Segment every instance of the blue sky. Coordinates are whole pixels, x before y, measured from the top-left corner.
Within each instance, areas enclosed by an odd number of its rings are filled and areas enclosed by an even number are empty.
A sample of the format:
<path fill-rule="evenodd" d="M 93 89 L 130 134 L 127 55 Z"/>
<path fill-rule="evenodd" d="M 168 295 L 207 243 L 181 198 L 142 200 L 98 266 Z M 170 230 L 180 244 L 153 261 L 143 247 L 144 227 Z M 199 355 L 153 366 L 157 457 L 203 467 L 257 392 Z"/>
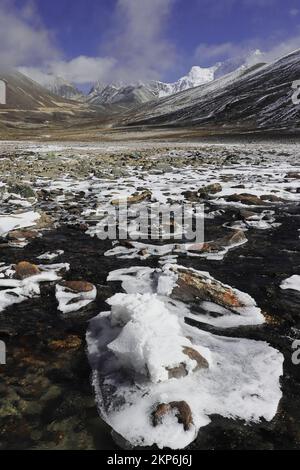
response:
<path fill-rule="evenodd" d="M 270 61 L 283 54 L 300 47 L 300 0 L 112 0 L 0 0 L 0 62 L 19 67 L 41 83 L 48 74 L 59 74 L 83 87 L 97 78 L 103 81 L 118 80 L 159 79 L 171 81 L 186 73 L 192 65 L 209 66 L 219 61 L 240 57 L 248 58 L 254 50 L 261 49 L 264 60 Z"/>

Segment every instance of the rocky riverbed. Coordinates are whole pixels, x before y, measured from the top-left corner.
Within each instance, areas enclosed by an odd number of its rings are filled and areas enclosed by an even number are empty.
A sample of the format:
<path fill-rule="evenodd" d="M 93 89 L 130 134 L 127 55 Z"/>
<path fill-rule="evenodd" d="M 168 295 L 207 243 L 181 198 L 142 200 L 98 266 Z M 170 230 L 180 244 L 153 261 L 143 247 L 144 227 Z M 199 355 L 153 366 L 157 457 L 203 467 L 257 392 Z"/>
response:
<path fill-rule="evenodd" d="M 0 337 L 6 346 L 6 364 L 1 366 L 0 449 L 115 449 L 118 445 L 131 446 L 189 447 L 193 449 L 298 449 L 300 445 L 300 366 L 292 362 L 294 340 L 300 340 L 299 306 L 300 242 L 300 184 L 299 145 L 278 144 L 160 145 L 89 146 L 2 143 L 0 150 Z M 142 369 L 135 370 L 136 355 L 131 356 L 131 367 L 120 360 L 120 340 L 113 351 L 110 345 L 129 324 L 120 319 L 116 331 L 111 323 L 115 310 L 123 312 L 124 303 L 129 302 L 127 312 L 132 316 L 131 306 L 138 298 L 137 310 L 158 301 L 155 309 L 173 327 L 175 314 L 180 322 L 175 334 L 184 337 L 185 359 L 178 359 L 180 368 L 169 367 L 166 376 L 163 362 L 149 371 L 149 363 L 141 356 Z M 104 228 L 109 226 L 108 211 L 125 198 L 129 201 L 130 217 L 134 221 L 134 210 L 160 205 L 204 204 L 204 243 L 168 239 L 151 241 L 146 233 L 141 240 L 129 239 L 137 231 L 134 223 L 126 240 L 102 240 Z M 139 414 L 136 434 L 127 439 L 125 420 L 129 402 Z M 155 397 L 145 403 L 138 394 Z M 224 388 L 219 386 L 225 373 L 228 379 Z M 169 438 L 175 428 L 178 438 L 176 442 Z M 158 338 L 164 331 L 159 327 L 154 331 Z M 156 320 L 149 311 L 152 328 Z M 160 281 L 168 290 L 158 289 Z M 115 439 L 111 438 L 111 428 L 115 429 Z M 121 385 L 117 394 L 115 384 Z"/>

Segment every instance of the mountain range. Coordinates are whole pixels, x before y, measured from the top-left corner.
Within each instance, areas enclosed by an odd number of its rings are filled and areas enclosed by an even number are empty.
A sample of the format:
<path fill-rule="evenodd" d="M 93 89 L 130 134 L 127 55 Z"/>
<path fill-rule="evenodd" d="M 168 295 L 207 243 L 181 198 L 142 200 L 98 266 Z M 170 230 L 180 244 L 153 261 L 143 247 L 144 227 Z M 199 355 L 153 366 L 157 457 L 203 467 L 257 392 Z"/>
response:
<path fill-rule="evenodd" d="M 97 82 L 86 96 L 82 93 L 71 83 L 60 77 L 55 77 L 47 83 L 47 88 L 53 93 L 68 99 L 83 101 L 93 105 L 118 105 L 126 107 L 130 107 L 142 104 L 152 100 L 172 95 L 181 91 L 196 87 L 214 80 L 216 71 L 220 68 L 221 64 L 212 67 L 204 68 L 197 66 L 192 67 L 189 73 L 173 83 L 166 83 L 159 81 L 151 81 L 147 83 L 139 82 L 128 84 L 121 82 L 116 82 L 108 84 Z"/>
<path fill-rule="evenodd" d="M 138 126 L 147 127 L 187 127 L 227 133 L 234 132 L 272 131 L 280 129 L 282 133 L 300 132 L 300 106 L 293 102 L 292 97 L 295 92 L 294 85 L 300 81 L 300 49 L 269 64 L 241 65 L 236 69 L 218 77 L 223 64 L 207 69 L 193 67 L 189 74 L 174 83 L 153 82 L 130 84 L 117 83 L 108 85 L 97 83 L 86 97 L 64 80 L 56 80 L 50 91 L 18 72 L 12 71 L 0 74 L 0 79 L 5 80 L 7 84 L 7 105 L 0 105 L 0 128 L 10 128 L 12 121 L 19 129 L 34 125 L 47 127 L 48 123 L 55 123 L 58 129 L 63 128 L 62 121 L 79 129 L 86 125 L 105 128 Z M 66 97 L 60 97 L 57 93 L 63 93 Z"/>
<path fill-rule="evenodd" d="M 292 132 L 299 129 L 300 107 L 293 102 L 292 97 L 295 92 L 294 88 L 295 82 L 300 80 L 300 49 L 281 58 L 270 64 L 258 64 L 247 67 L 242 67 L 207 84 L 172 95 L 155 102 L 147 103 L 127 114 L 122 121 L 122 125 L 163 126 L 196 126 L 200 128 L 221 129 L 225 132 L 230 129 L 247 130 L 276 130 L 280 129 L 284 132 Z"/>

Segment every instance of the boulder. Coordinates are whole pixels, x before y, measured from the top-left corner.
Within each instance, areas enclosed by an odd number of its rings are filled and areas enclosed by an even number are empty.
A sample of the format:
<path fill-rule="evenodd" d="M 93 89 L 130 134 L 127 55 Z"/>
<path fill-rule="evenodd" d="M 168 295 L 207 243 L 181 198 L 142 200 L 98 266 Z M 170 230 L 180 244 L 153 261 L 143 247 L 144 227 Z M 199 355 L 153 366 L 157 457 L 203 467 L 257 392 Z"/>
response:
<path fill-rule="evenodd" d="M 202 187 L 199 191 L 199 195 L 201 198 L 205 198 L 212 194 L 215 194 L 222 191 L 222 187 L 220 183 L 215 183 Z"/>
<path fill-rule="evenodd" d="M 224 286 L 222 283 L 204 275 L 187 270 L 178 270 L 177 268 L 178 279 L 175 287 L 172 292 L 171 297 L 175 299 L 187 302 L 192 302 L 196 300 L 205 301 L 210 301 L 229 309 L 241 307 L 244 306 L 233 290 L 229 287 Z"/>
<path fill-rule="evenodd" d="M 229 234 L 221 238 L 216 240 L 215 243 L 222 247 L 226 247 L 243 243 L 247 241 L 247 238 L 243 230 L 232 230 Z"/>
<path fill-rule="evenodd" d="M 14 230 L 10 232 L 9 233 L 7 237 L 10 240 L 17 240 L 24 239 L 28 240 L 36 238 L 39 236 L 38 232 L 34 231 L 26 230 Z"/>
<path fill-rule="evenodd" d="M 35 275 L 40 274 L 40 269 L 34 264 L 30 263 L 26 261 L 23 261 L 18 263 L 15 267 L 15 274 L 16 278 L 22 280 Z"/>
<path fill-rule="evenodd" d="M 188 246 L 188 251 L 198 251 L 202 253 L 212 253 L 220 251 L 227 247 L 237 245 L 246 242 L 247 240 L 245 233 L 241 230 L 232 230 L 229 234 L 221 238 L 216 240 L 203 243 L 195 244 Z"/>
<path fill-rule="evenodd" d="M 255 195 L 246 193 L 241 193 L 243 194 L 234 194 L 227 197 L 226 200 L 229 202 L 236 202 L 241 203 L 247 205 L 265 205 L 264 201 L 261 200 L 261 198 Z"/>
<path fill-rule="evenodd" d="M 258 214 L 255 212 L 249 210 L 243 209 L 242 208 L 239 212 L 239 214 L 243 220 L 247 220 L 253 218 L 251 217 L 256 217 Z"/>

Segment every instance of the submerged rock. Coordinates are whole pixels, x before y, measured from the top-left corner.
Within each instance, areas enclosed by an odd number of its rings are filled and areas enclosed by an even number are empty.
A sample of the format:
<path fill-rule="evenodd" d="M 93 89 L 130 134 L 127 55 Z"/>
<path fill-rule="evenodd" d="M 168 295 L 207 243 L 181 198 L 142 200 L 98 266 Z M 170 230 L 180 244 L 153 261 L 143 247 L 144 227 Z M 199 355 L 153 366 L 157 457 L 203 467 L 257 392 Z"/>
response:
<path fill-rule="evenodd" d="M 73 335 L 68 335 L 66 338 L 58 340 L 51 340 L 48 344 L 48 345 L 50 349 L 55 351 L 62 350 L 67 350 L 78 349 L 80 348 L 82 344 L 82 340 L 79 336 Z"/>

